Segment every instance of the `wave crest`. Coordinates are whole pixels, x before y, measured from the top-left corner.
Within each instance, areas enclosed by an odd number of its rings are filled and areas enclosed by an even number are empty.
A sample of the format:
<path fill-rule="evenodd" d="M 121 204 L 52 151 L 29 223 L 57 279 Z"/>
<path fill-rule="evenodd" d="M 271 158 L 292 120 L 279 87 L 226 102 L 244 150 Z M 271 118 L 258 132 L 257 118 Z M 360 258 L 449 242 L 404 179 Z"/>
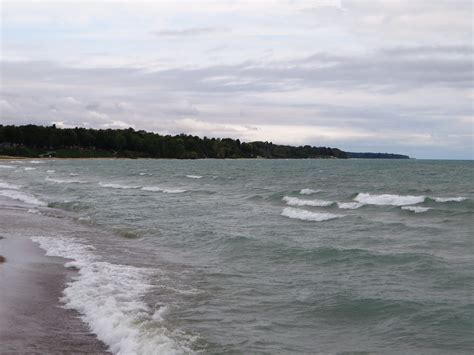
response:
<path fill-rule="evenodd" d="M 411 205 L 421 203 L 425 201 L 425 196 L 398 195 L 387 194 L 375 195 L 367 193 L 359 193 L 354 199 L 354 201 L 364 204 L 375 205 L 391 205 L 396 206 Z"/>
<path fill-rule="evenodd" d="M 288 205 L 293 206 L 303 206 L 324 207 L 329 206 L 334 203 L 330 201 L 318 200 L 308 200 L 300 199 L 295 197 L 285 196 L 282 200 L 286 202 Z"/>
<path fill-rule="evenodd" d="M 296 219 L 308 221 L 324 221 L 333 219 L 343 217 L 343 215 L 336 215 L 331 213 L 313 212 L 305 210 L 288 207 L 283 209 L 281 215 L 292 219 Z"/>

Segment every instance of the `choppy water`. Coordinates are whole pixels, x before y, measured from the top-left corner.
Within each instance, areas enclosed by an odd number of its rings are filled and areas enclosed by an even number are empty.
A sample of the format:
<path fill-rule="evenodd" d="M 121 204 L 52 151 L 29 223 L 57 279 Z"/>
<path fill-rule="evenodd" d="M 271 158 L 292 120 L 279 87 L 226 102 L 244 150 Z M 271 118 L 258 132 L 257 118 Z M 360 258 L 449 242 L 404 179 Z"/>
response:
<path fill-rule="evenodd" d="M 208 353 L 332 353 L 355 351 L 382 353 L 470 353 L 474 348 L 473 255 L 474 165 L 471 161 L 296 160 L 49 160 L 0 162 L 0 195 L 30 203 L 30 212 L 53 215 L 60 210 L 67 211 L 59 215 L 90 226 L 93 232 L 56 236 L 41 235 L 33 239 L 51 254 L 73 259 L 69 265 L 79 269 L 77 279 L 65 287 L 63 302 L 81 313 L 93 332 L 116 353 L 185 353 L 197 351 Z"/>

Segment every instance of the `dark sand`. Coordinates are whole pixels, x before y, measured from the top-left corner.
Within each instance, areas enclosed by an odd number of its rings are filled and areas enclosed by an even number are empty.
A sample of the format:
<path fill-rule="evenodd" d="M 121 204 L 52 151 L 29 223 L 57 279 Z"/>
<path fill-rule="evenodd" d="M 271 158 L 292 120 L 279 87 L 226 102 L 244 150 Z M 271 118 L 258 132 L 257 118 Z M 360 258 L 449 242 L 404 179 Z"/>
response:
<path fill-rule="evenodd" d="M 32 236 L 48 235 L 68 232 L 68 221 L 64 219 L 48 217 L 27 212 L 28 206 L 5 199 L 0 199 L 0 254 L 7 260 L 0 264 L 0 354 L 107 354 L 107 347 L 97 339 L 80 319 L 76 311 L 63 309 L 59 300 L 65 283 L 74 275 L 75 271 L 64 268 L 65 259 L 45 256 L 45 252 L 29 239 Z"/>

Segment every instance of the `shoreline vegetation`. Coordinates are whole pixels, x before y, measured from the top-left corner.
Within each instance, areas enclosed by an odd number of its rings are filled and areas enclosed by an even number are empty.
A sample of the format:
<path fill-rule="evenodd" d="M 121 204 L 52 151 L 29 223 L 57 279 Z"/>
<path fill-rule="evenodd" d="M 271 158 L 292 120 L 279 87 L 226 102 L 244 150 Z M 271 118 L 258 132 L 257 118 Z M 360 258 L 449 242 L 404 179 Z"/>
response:
<path fill-rule="evenodd" d="M 259 158 L 272 159 L 336 159 L 359 158 L 394 159 L 410 159 L 406 155 L 382 153 L 357 153 L 345 152 L 337 148 L 324 147 L 279 145 L 268 142 L 257 141 L 253 142 L 242 142 L 238 139 L 224 138 L 201 138 L 196 136 L 181 134 L 173 136 L 154 133 L 141 130 L 137 131 L 132 128 L 120 129 L 58 128 L 54 125 L 50 126 L 24 125 L 25 126 L 0 125 L 0 157 L 51 158 L 141 158 L 196 159 L 234 159 L 245 158 L 255 159 Z"/>

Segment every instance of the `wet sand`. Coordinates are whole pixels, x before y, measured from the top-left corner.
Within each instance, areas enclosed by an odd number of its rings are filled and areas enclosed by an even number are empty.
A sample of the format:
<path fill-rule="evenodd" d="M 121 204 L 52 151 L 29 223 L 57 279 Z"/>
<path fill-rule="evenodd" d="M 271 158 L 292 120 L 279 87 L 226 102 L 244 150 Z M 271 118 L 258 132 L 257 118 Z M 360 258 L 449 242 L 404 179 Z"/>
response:
<path fill-rule="evenodd" d="M 30 240 L 32 236 L 68 233 L 68 221 L 27 212 L 28 206 L 0 198 L 0 253 L 6 260 L 0 264 L 0 354 L 7 354 L 107 354 L 107 348 L 87 328 L 76 311 L 64 309 L 59 301 L 65 283 L 74 276 L 75 271 L 64 268 L 65 259 L 46 256 L 43 250 Z"/>

